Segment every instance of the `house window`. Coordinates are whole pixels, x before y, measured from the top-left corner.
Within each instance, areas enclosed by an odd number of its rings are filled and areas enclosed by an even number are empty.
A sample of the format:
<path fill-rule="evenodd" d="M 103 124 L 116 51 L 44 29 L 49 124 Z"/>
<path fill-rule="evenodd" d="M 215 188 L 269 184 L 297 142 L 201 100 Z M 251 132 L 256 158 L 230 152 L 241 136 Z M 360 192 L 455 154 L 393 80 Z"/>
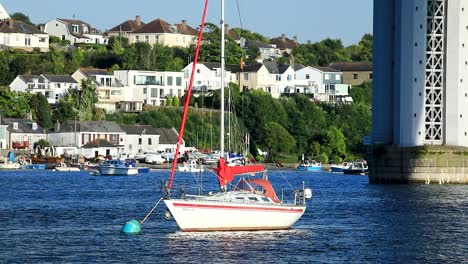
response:
<path fill-rule="evenodd" d="M 340 81 L 341 80 L 340 75 L 335 75 L 335 79 L 336 81 Z"/>
<path fill-rule="evenodd" d="M 143 94 L 145 94 L 146 96 L 147 92 L 147 88 L 143 88 Z"/>
<path fill-rule="evenodd" d="M 281 79 L 281 75 L 276 75 L 276 81 L 281 81 L 282 77 Z"/>
<path fill-rule="evenodd" d="M 28 34 L 25 38 L 25 46 L 31 46 L 31 38 Z"/>
<path fill-rule="evenodd" d="M 369 79 L 372 80 L 373 76 L 373 74 L 371 73 L 369 73 Z"/>
<path fill-rule="evenodd" d="M 142 145 L 142 138 L 139 138 L 138 143 L 139 141 L 139 145 Z"/>
<path fill-rule="evenodd" d="M 308 80 L 310 79 L 310 75 L 308 74 L 306 74 L 305 79 Z"/>
<path fill-rule="evenodd" d="M 324 77 L 325 80 L 329 80 L 330 78 L 330 74 L 325 74 Z"/>
<path fill-rule="evenodd" d="M 358 79 L 358 74 L 353 74 L 353 79 L 356 80 Z"/>
<path fill-rule="evenodd" d="M 41 38 L 40 37 L 39 42 L 45 43 L 46 42 L 46 38 Z"/>
<path fill-rule="evenodd" d="M 62 40 L 65 40 L 66 39 L 65 35 L 62 35 Z"/>
<path fill-rule="evenodd" d="M 170 89 L 169 92 L 169 94 L 172 98 L 173 94 L 173 89 Z"/>
<path fill-rule="evenodd" d="M 79 29 L 79 25 L 72 25 L 72 29 L 73 33 L 78 33 Z"/>
<path fill-rule="evenodd" d="M 249 74 L 248 73 L 244 73 L 244 81 L 248 81 L 249 79 Z"/>
<path fill-rule="evenodd" d="M 182 86 L 182 78 L 180 77 L 176 77 L 176 86 Z"/>
<path fill-rule="evenodd" d="M 137 42 L 139 41 L 139 36 L 135 36 L 136 43 Z"/>
<path fill-rule="evenodd" d="M 168 86 L 172 86 L 173 84 L 173 77 L 172 76 L 168 76 L 167 79 L 167 84 Z"/>
<path fill-rule="evenodd" d="M 158 97 L 157 88 L 151 88 L 151 97 L 156 97 L 154 98 Z"/>
<path fill-rule="evenodd" d="M 149 43 L 149 37 L 147 34 L 145 37 L 145 42 L 148 43 Z"/>
<path fill-rule="evenodd" d="M 152 138 L 148 138 L 148 145 L 152 145 Z"/>
<path fill-rule="evenodd" d="M 198 72 L 196 73 L 200 73 L 200 69 L 195 70 Z"/>
<path fill-rule="evenodd" d="M 292 80 L 292 76 L 291 75 L 287 75 L 287 80 L 290 81 Z"/>

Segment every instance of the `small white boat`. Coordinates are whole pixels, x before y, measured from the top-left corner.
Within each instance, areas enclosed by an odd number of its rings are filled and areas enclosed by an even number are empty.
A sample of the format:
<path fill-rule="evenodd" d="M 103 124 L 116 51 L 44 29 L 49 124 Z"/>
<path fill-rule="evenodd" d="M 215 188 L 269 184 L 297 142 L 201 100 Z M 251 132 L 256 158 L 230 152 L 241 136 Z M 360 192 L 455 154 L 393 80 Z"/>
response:
<path fill-rule="evenodd" d="M 68 166 L 64 163 L 58 163 L 55 168 L 54 170 L 56 171 L 65 172 L 76 172 L 81 170 L 77 167 L 74 167 Z"/>
<path fill-rule="evenodd" d="M 179 166 L 178 168 L 180 172 L 203 172 L 204 170 L 204 169 L 201 165 L 197 164 L 196 160 L 190 160 L 189 163 L 184 163 L 183 166 Z"/>
<path fill-rule="evenodd" d="M 119 160 L 109 160 L 100 164 L 98 168 L 100 176 L 101 175 L 134 175 L 138 174 L 138 169 L 135 165 L 135 164 L 131 162 L 127 162 Z"/>
<path fill-rule="evenodd" d="M 342 164 L 338 165 L 332 165 L 330 169 L 331 172 L 334 173 L 343 173 L 343 170 L 348 168 L 353 164 L 349 162 L 343 162 Z"/>
<path fill-rule="evenodd" d="M 15 170 L 20 168 L 20 165 L 18 163 L 4 162 L 2 163 L 0 163 L 0 170 Z"/>

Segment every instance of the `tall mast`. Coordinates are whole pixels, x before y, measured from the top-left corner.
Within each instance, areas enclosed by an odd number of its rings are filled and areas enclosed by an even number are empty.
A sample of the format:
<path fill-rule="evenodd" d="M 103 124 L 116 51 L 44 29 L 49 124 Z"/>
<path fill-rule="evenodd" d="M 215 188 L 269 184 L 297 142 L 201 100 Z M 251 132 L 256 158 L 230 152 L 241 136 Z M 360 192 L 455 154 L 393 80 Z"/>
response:
<path fill-rule="evenodd" d="M 221 0 L 221 94 L 220 98 L 221 102 L 221 119 L 220 140 L 220 154 L 222 159 L 224 156 L 224 135 L 225 133 L 224 120 L 225 115 L 224 110 L 225 106 L 224 105 L 224 85 L 225 83 L 224 79 L 225 79 L 224 73 L 225 69 L 225 30 L 224 11 L 225 7 L 224 4 L 225 0 Z"/>

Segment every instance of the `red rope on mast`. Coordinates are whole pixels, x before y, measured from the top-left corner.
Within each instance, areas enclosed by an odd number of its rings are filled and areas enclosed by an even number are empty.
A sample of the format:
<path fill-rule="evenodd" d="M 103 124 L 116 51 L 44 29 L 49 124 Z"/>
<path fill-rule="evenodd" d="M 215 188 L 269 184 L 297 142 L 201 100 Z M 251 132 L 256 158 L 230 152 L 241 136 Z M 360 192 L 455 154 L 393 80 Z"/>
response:
<path fill-rule="evenodd" d="M 170 179 L 168 187 L 168 193 L 172 189 L 175 172 L 176 167 L 179 154 L 180 146 L 184 135 L 185 125 L 188 113 L 189 105 L 190 100 L 192 91 L 195 72 L 202 40 L 205 23 L 206 16 L 208 5 L 208 0 L 205 0 L 205 3 L 200 30 L 198 38 L 192 70 L 188 89 L 187 93 L 181 125 L 176 149 L 176 153 L 175 153 L 171 171 Z"/>

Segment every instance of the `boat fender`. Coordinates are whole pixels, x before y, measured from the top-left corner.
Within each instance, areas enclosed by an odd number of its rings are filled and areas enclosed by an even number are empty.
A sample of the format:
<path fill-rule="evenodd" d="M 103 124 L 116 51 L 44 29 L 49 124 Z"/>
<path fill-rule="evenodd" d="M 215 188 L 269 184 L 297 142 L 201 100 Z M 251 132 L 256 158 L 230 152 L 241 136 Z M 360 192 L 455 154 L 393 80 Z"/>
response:
<path fill-rule="evenodd" d="M 122 229 L 122 233 L 129 235 L 136 234 L 140 234 L 141 232 L 141 227 L 140 222 L 134 219 L 130 220 L 131 221 L 126 222 Z"/>
<path fill-rule="evenodd" d="M 304 197 L 307 199 L 311 199 L 312 197 L 312 190 L 310 188 L 306 188 L 305 190 L 304 188 Z"/>
<path fill-rule="evenodd" d="M 166 220 L 170 220 L 171 218 L 171 214 L 169 210 L 168 209 L 165 213 L 165 218 Z"/>

